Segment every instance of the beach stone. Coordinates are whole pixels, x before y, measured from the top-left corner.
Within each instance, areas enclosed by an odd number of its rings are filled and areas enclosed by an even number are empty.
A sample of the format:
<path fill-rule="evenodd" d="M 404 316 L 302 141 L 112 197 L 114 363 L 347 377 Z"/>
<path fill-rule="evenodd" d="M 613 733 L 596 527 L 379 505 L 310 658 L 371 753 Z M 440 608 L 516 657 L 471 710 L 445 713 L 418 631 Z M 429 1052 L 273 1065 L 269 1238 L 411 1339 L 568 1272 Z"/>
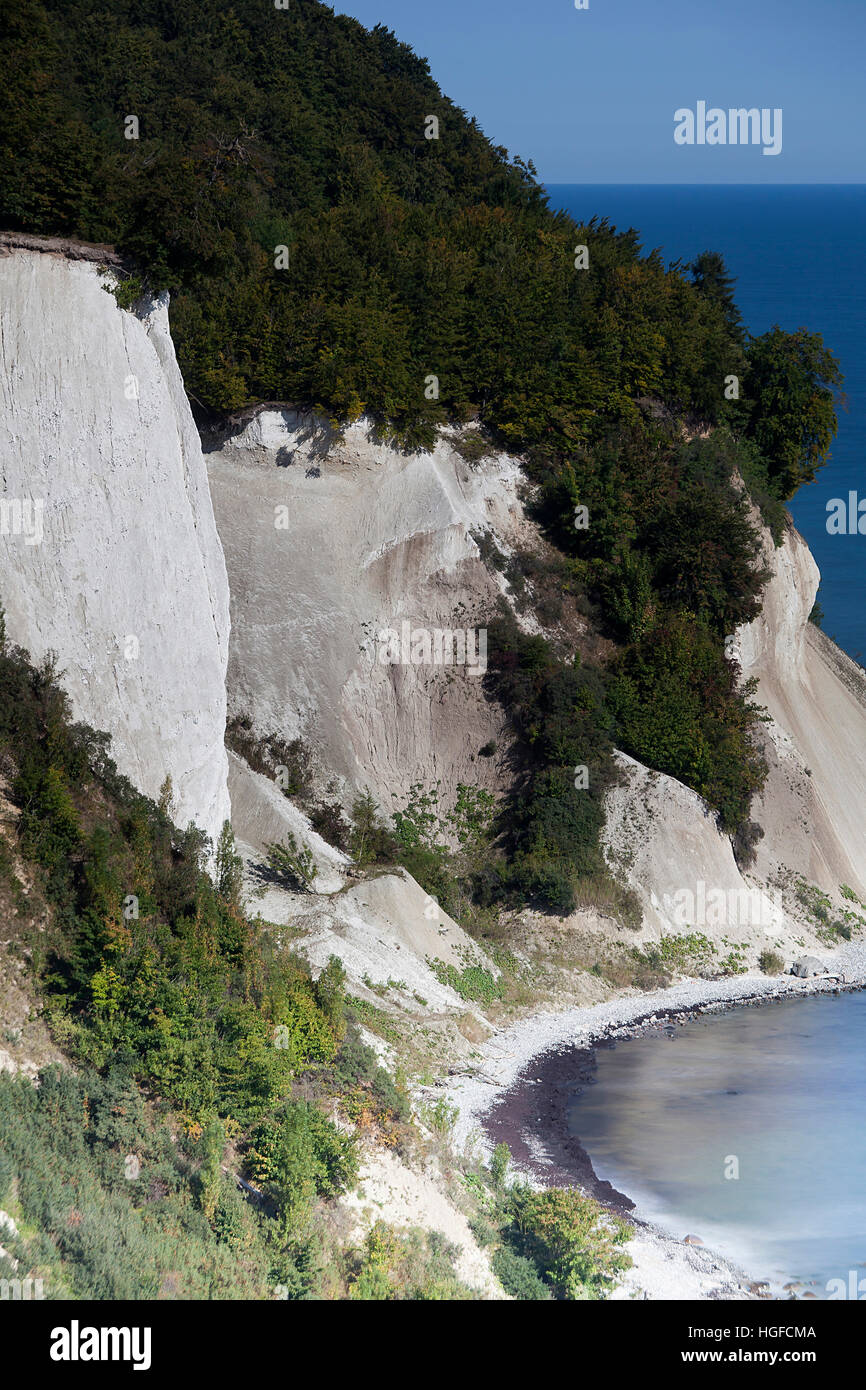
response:
<path fill-rule="evenodd" d="M 824 968 L 823 963 L 813 956 L 806 955 L 799 958 L 792 964 L 790 973 L 795 976 L 801 978 L 807 978 L 824 972 Z"/>
<path fill-rule="evenodd" d="M 702 1239 L 695 1235 L 689 1234 L 684 1239 L 684 1243 L 689 1245 L 700 1246 L 704 1245 Z"/>

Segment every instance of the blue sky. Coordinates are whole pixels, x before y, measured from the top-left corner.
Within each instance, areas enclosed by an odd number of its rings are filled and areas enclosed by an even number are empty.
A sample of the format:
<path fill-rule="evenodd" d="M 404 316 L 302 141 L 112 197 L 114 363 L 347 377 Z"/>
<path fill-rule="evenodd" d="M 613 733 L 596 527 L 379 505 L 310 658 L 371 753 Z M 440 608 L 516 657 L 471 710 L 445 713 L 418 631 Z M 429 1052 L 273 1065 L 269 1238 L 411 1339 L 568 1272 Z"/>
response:
<path fill-rule="evenodd" d="M 866 178 L 866 0 L 589 0 L 589 10 L 576 12 L 573 0 L 333 0 L 333 8 L 370 26 L 383 22 L 430 62 L 432 73 L 446 93 L 477 118 L 490 139 L 533 161 L 545 182 L 633 183 L 864 182 Z M 719 107 L 783 108 L 783 146 L 779 156 L 764 156 L 758 146 L 677 146 L 673 139 L 675 109 L 696 106 L 698 99 Z"/>

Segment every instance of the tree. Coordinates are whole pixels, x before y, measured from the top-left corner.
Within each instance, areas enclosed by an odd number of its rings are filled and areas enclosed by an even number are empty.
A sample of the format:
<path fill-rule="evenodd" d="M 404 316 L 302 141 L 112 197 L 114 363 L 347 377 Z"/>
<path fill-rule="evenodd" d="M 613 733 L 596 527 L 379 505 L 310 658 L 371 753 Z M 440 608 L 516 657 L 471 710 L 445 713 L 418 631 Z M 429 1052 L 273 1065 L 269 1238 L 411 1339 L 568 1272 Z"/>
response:
<path fill-rule="evenodd" d="M 215 880 L 219 894 L 228 905 L 240 909 L 243 878 L 243 861 L 235 851 L 235 841 L 230 822 L 226 820 L 223 824 L 217 844 L 215 862 Z"/>
<path fill-rule="evenodd" d="M 690 265 L 692 283 L 701 295 L 720 306 L 730 329 L 737 338 L 742 338 L 742 319 L 734 298 L 735 278 L 729 275 L 723 258 L 718 252 L 704 251 Z"/>
<path fill-rule="evenodd" d="M 752 338 L 747 349 L 748 372 L 746 380 L 748 431 L 767 460 L 769 476 L 783 499 L 790 498 L 802 484 L 811 482 L 827 458 L 837 427 L 835 387 L 842 385 L 840 365 L 819 334 L 810 334 L 804 327 L 788 334 L 777 325 L 760 337 Z"/>

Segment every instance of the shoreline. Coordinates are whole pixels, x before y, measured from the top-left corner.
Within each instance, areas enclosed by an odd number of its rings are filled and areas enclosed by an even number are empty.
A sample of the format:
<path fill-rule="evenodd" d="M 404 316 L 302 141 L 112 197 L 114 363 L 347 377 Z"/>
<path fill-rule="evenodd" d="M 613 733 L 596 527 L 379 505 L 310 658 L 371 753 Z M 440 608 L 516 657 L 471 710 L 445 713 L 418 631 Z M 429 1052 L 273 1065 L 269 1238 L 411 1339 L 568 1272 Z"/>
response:
<path fill-rule="evenodd" d="M 452 1137 L 456 1148 L 480 1148 L 489 1155 L 496 1143 L 507 1142 L 512 1154 L 512 1171 L 537 1185 L 552 1186 L 575 1185 L 634 1226 L 635 1234 L 628 1248 L 635 1264 L 609 1297 L 691 1300 L 778 1298 L 789 1297 L 784 1288 L 753 1278 L 724 1255 L 703 1244 L 691 1244 L 642 1215 L 636 1202 L 597 1175 L 579 1137 L 568 1133 L 566 1111 L 570 1098 L 593 1079 L 596 1048 L 664 1029 L 676 1029 L 691 1018 L 820 994 L 842 994 L 866 988 L 866 946 L 848 944 L 823 962 L 828 974 L 807 978 L 748 974 L 716 980 L 687 979 L 648 994 L 621 995 L 593 1006 L 530 1015 L 495 1034 L 478 1048 L 482 1059 L 475 1069 L 446 1079 L 446 1100 L 458 1110 Z"/>

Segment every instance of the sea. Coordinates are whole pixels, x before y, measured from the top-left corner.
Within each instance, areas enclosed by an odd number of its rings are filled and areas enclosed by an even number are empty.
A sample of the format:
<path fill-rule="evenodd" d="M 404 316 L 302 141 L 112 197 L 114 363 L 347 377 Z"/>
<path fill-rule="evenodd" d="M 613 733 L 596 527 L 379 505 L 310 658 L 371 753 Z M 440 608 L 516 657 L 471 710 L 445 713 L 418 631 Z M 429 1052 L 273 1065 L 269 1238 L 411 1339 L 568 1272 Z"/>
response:
<path fill-rule="evenodd" d="M 748 330 L 758 335 L 777 324 L 789 332 L 802 326 L 820 334 L 840 362 L 844 379 L 838 431 L 830 459 L 815 481 L 800 491 L 789 505 L 796 525 L 808 541 L 823 577 L 818 599 L 824 611 L 823 628 L 852 658 L 866 664 L 866 535 L 830 535 L 827 529 L 827 502 L 854 494 L 866 500 L 866 185 L 548 185 L 551 207 L 564 209 L 580 220 L 604 216 L 619 229 L 637 228 L 645 253 L 657 248 L 666 262 L 690 262 L 705 249 L 720 252 L 736 282 L 736 299 Z"/>
<path fill-rule="evenodd" d="M 783 1297 L 786 1284 L 798 1284 L 798 1296 L 810 1291 L 817 1299 L 866 1300 L 866 1002 L 864 992 L 768 1003 L 695 1019 L 681 1027 L 597 1049 L 596 1084 L 585 1087 L 570 1103 L 567 1127 L 579 1137 L 598 1174 L 637 1202 L 639 1214 L 680 1236 L 695 1235 Z"/>

